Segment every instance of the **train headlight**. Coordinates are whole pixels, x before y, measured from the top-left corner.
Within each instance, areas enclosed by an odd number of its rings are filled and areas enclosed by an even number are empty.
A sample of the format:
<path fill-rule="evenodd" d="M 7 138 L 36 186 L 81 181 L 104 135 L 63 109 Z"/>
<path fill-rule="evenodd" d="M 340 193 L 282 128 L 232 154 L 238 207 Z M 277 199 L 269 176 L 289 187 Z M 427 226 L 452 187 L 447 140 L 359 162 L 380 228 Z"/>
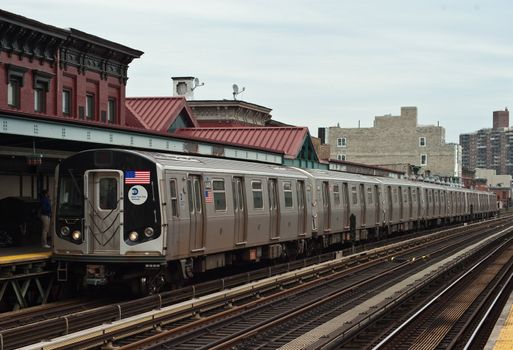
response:
<path fill-rule="evenodd" d="M 133 231 L 129 233 L 129 240 L 133 242 L 137 241 L 139 237 L 138 233 L 135 231 Z"/>
<path fill-rule="evenodd" d="M 70 233 L 70 228 L 67 226 L 63 226 L 62 228 L 61 226 L 60 232 L 62 236 L 68 236 Z"/>
<path fill-rule="evenodd" d="M 152 227 L 148 227 L 144 229 L 144 234 L 147 238 L 151 238 L 154 234 L 154 229 Z"/>
<path fill-rule="evenodd" d="M 72 234 L 72 238 L 77 241 L 81 239 L 82 233 L 78 230 L 74 230 Z"/>

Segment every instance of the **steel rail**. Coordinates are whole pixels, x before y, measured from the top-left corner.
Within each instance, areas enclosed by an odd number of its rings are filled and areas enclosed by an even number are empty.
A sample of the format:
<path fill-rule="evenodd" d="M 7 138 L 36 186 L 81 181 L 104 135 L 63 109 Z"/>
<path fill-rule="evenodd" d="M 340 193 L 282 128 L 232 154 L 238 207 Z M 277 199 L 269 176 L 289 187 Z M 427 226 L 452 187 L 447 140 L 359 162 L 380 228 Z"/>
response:
<path fill-rule="evenodd" d="M 512 239 L 511 239 L 506 242 L 504 242 L 494 249 L 462 275 L 445 288 L 433 298 L 410 317 L 400 325 L 394 329 L 394 331 L 389 334 L 376 345 L 371 350 L 377 350 L 384 346 L 387 343 L 396 335 L 408 325 L 413 322 L 416 318 L 448 292 L 452 290 L 459 282 L 469 275 L 482 264 L 483 264 L 496 253 L 496 252 L 507 244 L 509 244 Z"/>

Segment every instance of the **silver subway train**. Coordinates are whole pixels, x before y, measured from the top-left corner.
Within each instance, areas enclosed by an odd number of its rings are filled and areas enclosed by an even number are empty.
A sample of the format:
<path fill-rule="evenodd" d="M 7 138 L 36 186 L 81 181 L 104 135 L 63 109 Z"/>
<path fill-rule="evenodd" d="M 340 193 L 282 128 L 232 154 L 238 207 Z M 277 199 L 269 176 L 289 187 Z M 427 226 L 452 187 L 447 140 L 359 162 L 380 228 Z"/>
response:
<path fill-rule="evenodd" d="M 396 232 L 495 215 L 496 207 L 496 194 L 421 182 L 364 176 L 325 170 L 307 170 L 290 167 L 232 160 L 115 149 L 102 149 L 80 152 L 62 161 L 56 171 L 56 184 L 54 222 L 54 257 L 59 263 L 59 271 L 80 276 L 88 284 L 103 284 L 117 280 L 132 280 L 142 290 L 155 291 L 166 281 L 175 281 L 189 278 L 196 273 L 234 264 L 310 254 L 332 244 L 369 239 Z"/>

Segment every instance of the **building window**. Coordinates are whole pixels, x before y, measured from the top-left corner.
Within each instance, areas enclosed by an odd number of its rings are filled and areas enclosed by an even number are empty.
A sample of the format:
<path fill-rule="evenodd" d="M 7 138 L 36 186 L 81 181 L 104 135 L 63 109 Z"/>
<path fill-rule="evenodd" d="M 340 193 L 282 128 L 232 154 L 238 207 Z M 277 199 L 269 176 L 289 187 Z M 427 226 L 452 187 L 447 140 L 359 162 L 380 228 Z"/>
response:
<path fill-rule="evenodd" d="M 425 154 L 421 154 L 420 159 L 420 165 L 422 166 L 426 166 L 427 164 L 427 155 Z"/>
<path fill-rule="evenodd" d="M 21 93 L 21 89 L 24 84 L 24 74 L 29 70 L 26 68 L 17 66 L 10 64 L 6 64 L 7 79 L 6 82 L 8 84 L 7 91 L 7 100 L 9 107 L 20 108 L 21 104 L 20 100 Z"/>
<path fill-rule="evenodd" d="M 344 154 L 337 154 L 337 160 L 345 161 L 346 159 L 346 155 Z"/>
<path fill-rule="evenodd" d="M 49 90 L 52 77 L 53 79 L 53 74 L 37 70 L 33 70 L 33 80 L 34 102 L 34 111 L 42 113 L 46 112 L 46 103 L 47 93 Z"/>
<path fill-rule="evenodd" d="M 426 138 L 424 137 L 419 137 L 419 146 L 421 147 L 425 147 L 427 145 L 426 140 Z"/>
<path fill-rule="evenodd" d="M 72 115 L 71 114 L 71 95 L 72 97 L 71 90 L 69 89 L 63 89 L 62 94 L 62 111 L 63 115 L 68 116 Z"/>
<path fill-rule="evenodd" d="M 34 84 L 34 111 L 42 113 L 46 112 L 46 87 L 44 83 L 38 82 Z"/>
<path fill-rule="evenodd" d="M 108 123 L 115 123 L 116 119 L 116 99 L 114 98 L 109 98 L 108 101 L 107 120 Z"/>
<path fill-rule="evenodd" d="M 15 108 L 20 108 L 20 95 L 21 83 L 21 79 L 20 79 L 16 77 L 11 77 L 8 82 L 8 105 Z"/>
<path fill-rule="evenodd" d="M 87 119 L 94 119 L 95 115 L 94 111 L 95 107 L 94 94 L 89 94 L 89 92 L 86 96 L 86 108 L 85 115 Z"/>
<path fill-rule="evenodd" d="M 347 141 L 345 137 L 341 137 L 343 138 L 337 138 L 337 147 L 346 147 L 347 145 Z"/>

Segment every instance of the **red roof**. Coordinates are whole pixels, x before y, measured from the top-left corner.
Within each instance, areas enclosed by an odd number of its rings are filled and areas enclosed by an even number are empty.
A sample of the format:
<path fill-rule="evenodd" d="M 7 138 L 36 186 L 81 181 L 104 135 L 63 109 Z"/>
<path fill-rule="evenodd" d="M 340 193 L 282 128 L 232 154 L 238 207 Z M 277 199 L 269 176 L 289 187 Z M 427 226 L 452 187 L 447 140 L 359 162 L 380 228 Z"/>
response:
<path fill-rule="evenodd" d="M 304 127 L 230 127 L 228 128 L 216 127 L 210 128 L 185 128 L 179 129 L 172 135 L 176 135 L 192 139 L 215 142 L 224 142 L 243 147 L 248 147 L 281 153 L 287 158 L 295 159 L 302 147 L 308 134 L 308 128 Z"/>
<path fill-rule="evenodd" d="M 136 97 L 134 98 L 127 98 L 125 103 L 127 111 L 126 116 L 126 125 L 155 131 L 167 132 L 178 116 L 185 110 L 185 114 L 194 126 L 199 126 L 192 111 L 188 106 L 184 97 Z"/>

